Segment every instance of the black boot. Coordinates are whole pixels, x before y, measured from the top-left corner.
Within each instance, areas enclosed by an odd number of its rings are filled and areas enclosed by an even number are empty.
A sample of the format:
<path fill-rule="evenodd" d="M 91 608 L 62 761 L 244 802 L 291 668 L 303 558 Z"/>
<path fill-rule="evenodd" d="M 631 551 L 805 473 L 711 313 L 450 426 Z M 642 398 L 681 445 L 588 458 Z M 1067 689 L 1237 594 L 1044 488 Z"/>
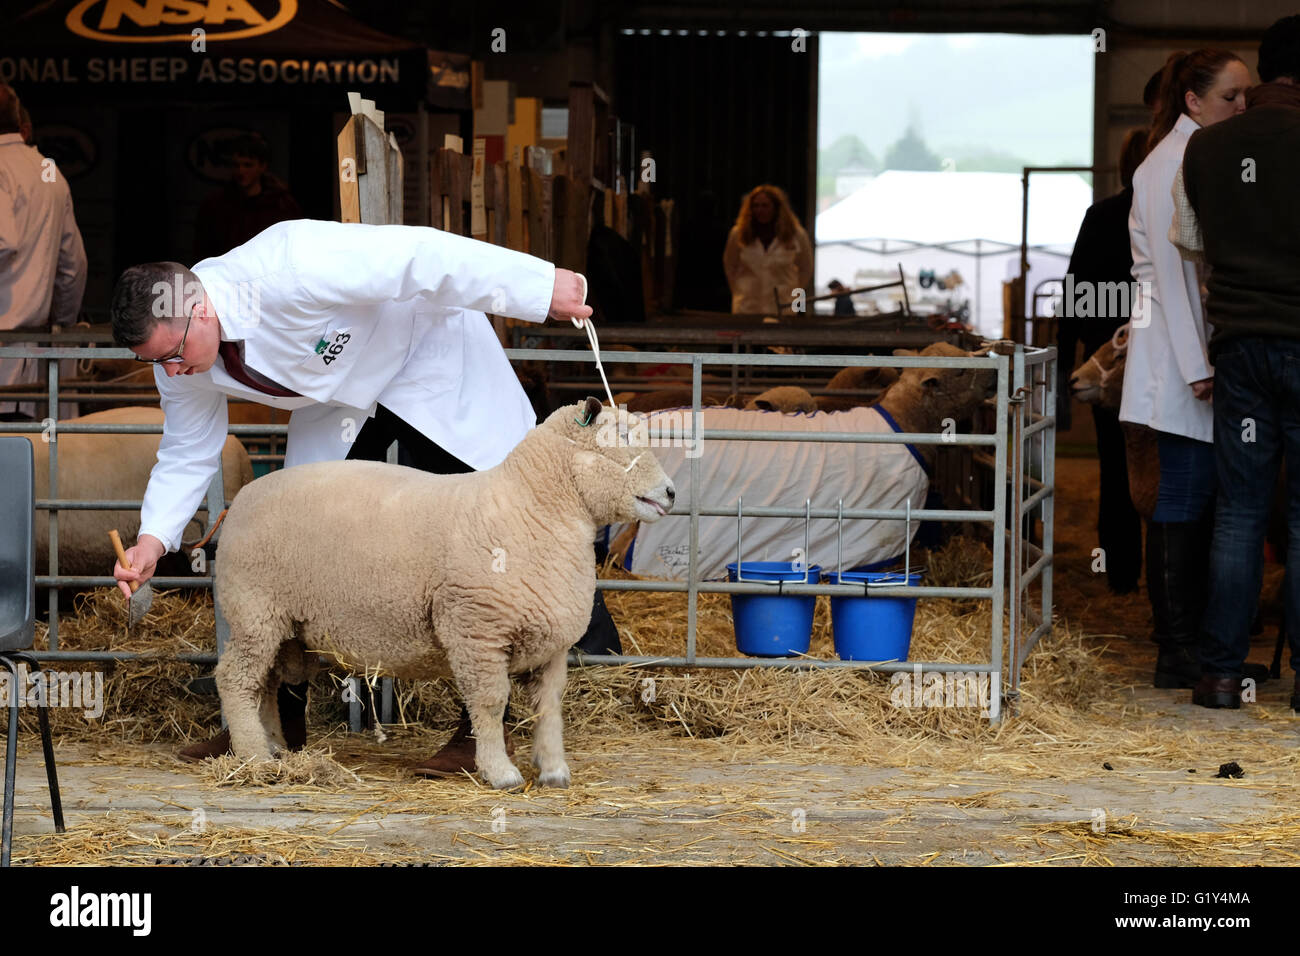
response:
<path fill-rule="evenodd" d="M 300 751 L 305 747 L 307 739 L 306 717 L 308 682 L 291 685 L 283 682 L 278 689 L 278 705 L 281 727 L 287 747 L 293 751 Z"/>
<path fill-rule="evenodd" d="M 622 655 L 622 648 L 618 631 L 606 606 L 602 591 L 597 587 L 594 598 L 592 613 L 587 630 L 581 639 L 574 645 L 574 649 L 588 655 Z"/>
<path fill-rule="evenodd" d="M 1147 547 L 1147 580 L 1159 648 L 1153 683 L 1158 688 L 1190 688 L 1196 685 L 1202 675 L 1196 646 L 1206 598 L 1208 546 L 1206 522 L 1153 522 L 1148 524 Z"/>

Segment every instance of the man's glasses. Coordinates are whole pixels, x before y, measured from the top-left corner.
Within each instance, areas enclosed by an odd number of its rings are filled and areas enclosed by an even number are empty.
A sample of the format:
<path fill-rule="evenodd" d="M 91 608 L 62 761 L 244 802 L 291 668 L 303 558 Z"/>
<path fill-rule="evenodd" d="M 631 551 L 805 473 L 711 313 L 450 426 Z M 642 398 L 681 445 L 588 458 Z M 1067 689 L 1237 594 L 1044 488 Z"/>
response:
<path fill-rule="evenodd" d="M 183 362 L 183 353 L 188 332 L 193 315 L 193 308 L 192 308 L 179 346 L 175 354 L 166 358 L 158 359 L 152 359 L 144 358 L 138 355 L 134 356 L 136 361 L 147 364 L 177 364 Z"/>

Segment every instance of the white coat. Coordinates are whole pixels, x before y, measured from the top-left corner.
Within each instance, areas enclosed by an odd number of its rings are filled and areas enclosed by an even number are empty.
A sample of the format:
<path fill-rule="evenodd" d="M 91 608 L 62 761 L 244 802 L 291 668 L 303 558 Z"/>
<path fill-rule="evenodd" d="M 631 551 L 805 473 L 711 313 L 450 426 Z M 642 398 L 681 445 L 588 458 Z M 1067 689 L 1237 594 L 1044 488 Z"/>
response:
<path fill-rule="evenodd" d="M 780 296 L 782 305 L 789 303 L 795 288 L 803 288 L 808 296 L 812 296 L 812 247 L 806 232 L 797 227 L 793 242 L 788 244 L 776 238 L 765 250 L 760 240 L 755 239 L 747 245 L 742 243 L 739 228 L 733 226 L 724 251 L 724 267 L 732 292 L 732 312 L 736 314 L 776 314 L 776 295 Z"/>
<path fill-rule="evenodd" d="M 233 380 L 219 359 L 208 372 L 169 377 L 160 366 L 154 371 L 165 416 L 164 433 L 143 502 L 141 529 L 175 550 L 214 473 L 227 428 L 226 399 L 231 395 L 290 410 L 285 466 L 345 458 L 360 427 L 381 403 L 436 443 L 477 470 L 497 465 L 535 423 L 535 415 L 483 311 L 538 322 L 546 320 L 554 285 L 554 265 L 534 257 L 426 227 L 352 224 L 302 220 L 278 223 L 225 255 L 193 266 L 217 312 L 223 340 L 242 340 L 245 366 L 301 395 L 278 399 Z"/>
<path fill-rule="evenodd" d="M 1119 420 L 1144 425 L 1157 430 L 1208 442 L 1213 438 L 1213 414 L 1210 402 L 1196 399 L 1189 384 L 1213 376 L 1206 349 L 1207 335 L 1195 265 L 1183 259 L 1168 237 L 1173 218 L 1173 184 L 1189 137 L 1200 126 L 1184 113 L 1139 167 L 1133 177 L 1134 194 L 1129 223 L 1134 278 L 1141 284 L 1149 324 L 1144 325 L 1136 310 L 1129 340 Z"/>

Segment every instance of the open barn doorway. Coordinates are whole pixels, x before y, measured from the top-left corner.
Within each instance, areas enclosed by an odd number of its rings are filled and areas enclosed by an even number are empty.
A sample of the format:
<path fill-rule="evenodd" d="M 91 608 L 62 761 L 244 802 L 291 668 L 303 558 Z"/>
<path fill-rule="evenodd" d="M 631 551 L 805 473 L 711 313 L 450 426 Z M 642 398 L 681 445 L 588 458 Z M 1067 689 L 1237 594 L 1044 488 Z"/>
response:
<path fill-rule="evenodd" d="M 962 322 L 983 335 L 1003 335 L 1003 281 L 1019 274 L 1022 169 L 1027 166 L 1092 166 L 1094 116 L 1094 42 L 1091 36 L 978 34 L 826 33 L 820 36 L 815 282 L 820 296 L 834 279 L 851 289 L 897 280 L 901 263 L 912 310 L 933 314 L 934 322 Z M 1083 214 L 1094 198 L 1088 173 L 1035 174 L 1031 179 L 1029 226 L 1030 290 L 1041 280 L 1062 276 Z M 857 313 L 896 311 L 902 293 L 897 287 L 851 298 Z"/>

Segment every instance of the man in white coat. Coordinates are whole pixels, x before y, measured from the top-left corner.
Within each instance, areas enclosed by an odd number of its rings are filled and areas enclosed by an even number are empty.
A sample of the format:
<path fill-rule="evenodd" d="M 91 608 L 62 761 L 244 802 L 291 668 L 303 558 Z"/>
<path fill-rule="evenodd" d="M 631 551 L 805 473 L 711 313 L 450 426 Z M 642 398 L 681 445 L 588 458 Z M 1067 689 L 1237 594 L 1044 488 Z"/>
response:
<path fill-rule="evenodd" d="M 400 440 L 417 465 L 431 471 L 481 470 L 499 464 L 537 419 L 484 312 L 536 322 L 590 316 L 580 277 L 537 258 L 430 228 L 297 220 L 278 223 L 225 255 L 201 261 L 190 270 L 177 263 L 155 263 L 129 268 L 118 281 L 112 304 L 114 338 L 153 364 L 165 418 L 158 458 L 145 491 L 138 540 L 126 553 L 133 571 L 116 564 L 113 573 L 129 597 L 128 582 L 150 579 L 161 556 L 180 547 L 182 528 L 199 505 L 216 470 L 227 430 L 226 397 L 235 396 L 291 411 L 284 465 L 348 458 L 380 458 L 393 440 Z M 305 743 L 304 698 L 281 691 L 281 711 L 290 745 Z M 443 759 L 428 762 L 436 770 L 472 769 L 473 742 L 466 733 Z M 199 758 L 226 751 L 229 739 L 223 735 L 182 754 Z"/>

